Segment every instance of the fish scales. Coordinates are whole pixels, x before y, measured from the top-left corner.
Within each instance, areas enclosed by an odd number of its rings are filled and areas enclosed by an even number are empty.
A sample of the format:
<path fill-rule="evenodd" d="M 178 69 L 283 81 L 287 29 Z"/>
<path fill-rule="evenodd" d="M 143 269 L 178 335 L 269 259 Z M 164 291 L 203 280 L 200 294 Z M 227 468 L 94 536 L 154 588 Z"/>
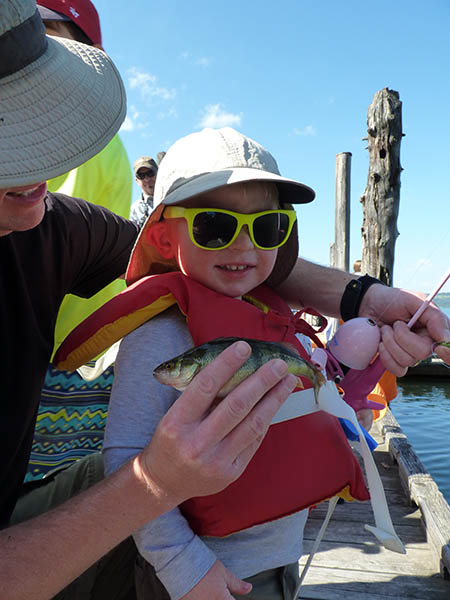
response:
<path fill-rule="evenodd" d="M 289 372 L 299 377 L 303 376 L 311 381 L 317 398 L 318 390 L 325 380 L 321 372 L 283 344 L 252 339 L 229 337 L 231 338 L 219 338 L 188 350 L 182 354 L 167 361 L 156 367 L 153 374 L 160 383 L 171 386 L 180 391 L 184 390 L 189 384 L 197 373 L 211 362 L 227 347 L 236 341 L 242 339 L 250 345 L 252 352 L 249 358 L 220 391 L 218 396 L 223 397 L 227 394 L 265 363 L 275 358 L 283 359 L 288 367 Z"/>

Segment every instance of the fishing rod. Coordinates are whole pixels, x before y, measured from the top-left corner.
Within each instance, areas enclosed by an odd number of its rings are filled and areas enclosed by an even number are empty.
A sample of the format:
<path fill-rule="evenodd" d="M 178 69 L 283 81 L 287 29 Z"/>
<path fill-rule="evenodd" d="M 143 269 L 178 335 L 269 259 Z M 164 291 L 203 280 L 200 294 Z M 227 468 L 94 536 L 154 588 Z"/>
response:
<path fill-rule="evenodd" d="M 442 279 L 429 295 L 426 298 L 422 304 L 407 324 L 410 329 L 416 322 L 420 317 L 427 307 L 429 305 L 440 290 L 450 278 L 450 268 Z"/>

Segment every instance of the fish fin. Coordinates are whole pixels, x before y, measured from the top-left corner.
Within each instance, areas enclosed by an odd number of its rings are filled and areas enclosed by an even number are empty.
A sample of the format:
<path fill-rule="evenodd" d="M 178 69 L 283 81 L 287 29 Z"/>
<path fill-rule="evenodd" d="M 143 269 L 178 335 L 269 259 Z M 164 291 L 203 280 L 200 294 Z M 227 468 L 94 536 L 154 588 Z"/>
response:
<path fill-rule="evenodd" d="M 322 373 L 318 370 L 316 370 L 313 380 L 310 379 L 311 383 L 313 383 L 314 396 L 316 405 L 318 405 L 318 399 L 319 391 L 322 386 L 326 381 L 326 379 Z"/>
<path fill-rule="evenodd" d="M 296 389 L 304 390 L 304 385 L 302 381 L 301 377 L 297 377 L 297 382 Z"/>

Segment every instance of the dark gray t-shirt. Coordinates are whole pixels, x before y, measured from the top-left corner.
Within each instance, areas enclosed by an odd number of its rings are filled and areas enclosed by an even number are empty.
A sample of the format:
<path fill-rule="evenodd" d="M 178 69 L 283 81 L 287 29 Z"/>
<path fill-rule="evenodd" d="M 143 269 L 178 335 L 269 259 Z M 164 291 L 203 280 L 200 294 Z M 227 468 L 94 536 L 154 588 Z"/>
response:
<path fill-rule="evenodd" d="M 53 347 L 54 328 L 60 304 L 65 294 L 70 293 L 83 297 L 90 297 L 125 271 L 129 255 L 137 233 L 135 225 L 102 207 L 65 196 L 48 194 L 44 218 L 38 226 L 28 231 L 16 232 L 0 237 L 0 326 L 2 346 L 2 357 L 0 363 L 0 527 L 6 525 L 17 498 L 27 466 L 42 385 Z"/>

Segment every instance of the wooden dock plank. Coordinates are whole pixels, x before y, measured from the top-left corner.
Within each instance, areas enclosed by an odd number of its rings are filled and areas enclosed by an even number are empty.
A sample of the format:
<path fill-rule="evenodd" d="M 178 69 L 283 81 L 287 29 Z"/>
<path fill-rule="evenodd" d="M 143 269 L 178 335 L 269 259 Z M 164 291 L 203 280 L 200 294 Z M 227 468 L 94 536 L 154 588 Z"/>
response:
<path fill-rule="evenodd" d="M 369 539 L 366 543 L 349 543 L 345 544 L 325 541 L 321 542 L 321 550 L 314 558 L 314 565 L 319 566 L 325 566 L 332 569 L 340 569 L 346 566 L 358 571 L 368 571 L 389 574 L 393 577 L 399 575 L 414 575 L 418 574 L 423 577 L 431 577 L 437 573 L 430 558 L 430 550 L 425 542 L 422 548 L 417 547 L 413 548 L 407 547 L 407 555 L 395 553 L 385 549 L 378 543 Z M 305 552 L 309 552 L 312 542 L 308 540 L 304 545 Z M 450 595 L 450 585 L 446 586 Z M 343 550 L 345 554 L 345 561 L 343 561 Z"/>
<path fill-rule="evenodd" d="M 331 520 L 324 537 L 324 541 L 335 542 L 340 542 L 344 544 L 351 543 L 360 543 L 371 542 L 373 538 L 364 528 L 364 521 L 356 521 L 350 522 L 346 519 L 339 519 L 335 517 Z M 420 523 L 401 523 L 397 522 L 394 525 L 398 535 L 404 543 L 414 547 L 420 547 L 427 542 L 426 535 Z M 315 539 L 314 534 L 316 528 L 320 527 L 324 514 L 317 524 L 311 517 L 304 534 L 304 539 L 307 540 Z M 314 527 L 310 534 L 310 527 L 314 522 Z M 420 517 L 418 514 L 417 518 L 420 522 Z M 372 519 L 369 524 L 373 523 Z"/>
<path fill-rule="evenodd" d="M 449 600 L 449 587 L 439 576 L 429 577 L 402 575 L 393 576 L 388 573 L 384 573 L 346 569 L 332 569 L 325 567 L 311 566 L 301 590 L 299 598 L 303 600 L 374 600 L 397 599 L 422 600 Z"/>
<path fill-rule="evenodd" d="M 364 528 L 364 523 L 373 524 L 374 520 L 370 503 L 346 502 L 337 506 L 319 549 L 314 558 L 299 595 L 303 599 L 338 600 L 367 600 L 409 598 L 413 600 L 450 600 L 450 582 L 439 575 L 446 574 L 443 566 L 450 539 L 450 510 L 431 477 L 417 458 L 393 416 L 389 414 L 388 418 L 374 427 L 373 436 L 380 444 L 374 455 L 385 490 L 394 527 L 408 550 L 406 555 L 396 554 L 385 549 Z M 312 510 L 305 529 L 304 538 L 304 555 L 300 562 L 300 571 L 306 561 L 310 549 L 325 516 L 327 505 L 323 503 Z"/>

